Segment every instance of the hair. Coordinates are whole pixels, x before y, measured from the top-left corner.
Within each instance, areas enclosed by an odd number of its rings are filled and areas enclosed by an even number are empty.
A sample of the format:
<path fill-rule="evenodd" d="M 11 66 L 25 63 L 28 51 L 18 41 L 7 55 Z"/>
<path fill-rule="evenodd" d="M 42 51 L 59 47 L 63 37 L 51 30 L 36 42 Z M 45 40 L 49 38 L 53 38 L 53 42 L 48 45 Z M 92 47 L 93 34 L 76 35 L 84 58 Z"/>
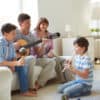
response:
<path fill-rule="evenodd" d="M 1 31 L 4 36 L 5 31 L 7 33 L 8 33 L 14 30 L 16 30 L 16 26 L 10 23 L 8 23 L 4 24 L 1 28 Z"/>
<path fill-rule="evenodd" d="M 19 14 L 18 18 L 18 22 L 21 23 L 25 21 L 26 20 L 31 19 L 31 18 L 28 14 L 24 13 L 20 13 L 22 14 Z"/>
<path fill-rule="evenodd" d="M 40 31 L 40 24 L 44 23 L 48 25 L 49 25 L 49 22 L 47 18 L 43 17 L 41 17 L 38 22 L 34 30 L 36 31 Z M 47 29 L 46 32 L 48 32 Z"/>
<path fill-rule="evenodd" d="M 73 44 L 75 45 L 76 44 L 80 47 L 85 47 L 85 49 L 84 54 L 88 49 L 89 43 L 87 39 L 84 37 L 78 37 L 74 42 Z"/>

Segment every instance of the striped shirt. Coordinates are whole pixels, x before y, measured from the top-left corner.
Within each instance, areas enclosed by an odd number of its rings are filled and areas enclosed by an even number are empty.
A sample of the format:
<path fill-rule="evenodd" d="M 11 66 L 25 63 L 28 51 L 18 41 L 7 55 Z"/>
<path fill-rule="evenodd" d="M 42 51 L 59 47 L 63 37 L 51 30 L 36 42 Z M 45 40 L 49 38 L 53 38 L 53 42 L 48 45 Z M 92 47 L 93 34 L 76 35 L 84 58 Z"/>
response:
<path fill-rule="evenodd" d="M 81 77 L 77 75 L 75 77 L 76 80 L 80 82 L 82 82 L 89 85 L 92 85 L 93 79 L 93 64 L 90 58 L 91 57 L 89 57 L 86 55 L 81 56 L 77 55 L 79 56 L 75 56 L 74 62 L 75 60 L 74 64 L 76 69 L 80 71 L 84 71 L 86 69 L 90 70 L 89 71 L 88 78 L 86 78 L 86 79 Z"/>
<path fill-rule="evenodd" d="M 7 61 L 11 61 L 16 57 L 16 53 L 13 45 L 12 42 L 8 42 L 4 37 L 0 37 L 0 63 L 1 63 L 6 60 Z"/>

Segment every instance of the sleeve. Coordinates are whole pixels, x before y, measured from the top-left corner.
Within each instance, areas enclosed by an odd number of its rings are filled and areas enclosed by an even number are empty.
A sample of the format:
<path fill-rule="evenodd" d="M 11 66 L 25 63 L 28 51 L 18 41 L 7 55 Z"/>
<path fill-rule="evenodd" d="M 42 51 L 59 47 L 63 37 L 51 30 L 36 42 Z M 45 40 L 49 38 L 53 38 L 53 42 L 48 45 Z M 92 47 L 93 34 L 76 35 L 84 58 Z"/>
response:
<path fill-rule="evenodd" d="M 5 59 L 4 48 L 1 44 L 0 46 L 0 62 L 1 64 L 4 60 L 5 62 Z"/>
<path fill-rule="evenodd" d="M 92 63 L 91 59 L 90 58 L 86 58 L 84 61 L 83 65 L 84 69 L 89 69 L 93 66 Z"/>

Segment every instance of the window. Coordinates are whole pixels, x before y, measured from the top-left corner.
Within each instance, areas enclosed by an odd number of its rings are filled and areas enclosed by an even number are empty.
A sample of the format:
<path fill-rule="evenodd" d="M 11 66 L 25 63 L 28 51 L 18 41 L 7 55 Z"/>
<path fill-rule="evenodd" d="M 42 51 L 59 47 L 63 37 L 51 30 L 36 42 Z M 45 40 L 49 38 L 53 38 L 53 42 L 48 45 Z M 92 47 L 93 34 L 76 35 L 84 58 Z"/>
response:
<path fill-rule="evenodd" d="M 95 3 L 100 2 L 100 0 L 90 0 L 91 3 Z"/>
<path fill-rule="evenodd" d="M 7 22 L 18 23 L 16 22 L 17 18 L 19 12 L 20 14 L 20 0 L 0 0 L 0 28 L 1 26 L 1 25 Z"/>
<path fill-rule="evenodd" d="M 37 21 L 38 17 L 37 0 L 0 0 L 0 28 L 1 26 L 1 25 L 5 23 L 10 22 L 14 24 L 18 25 L 17 20 L 17 18 L 20 12 L 21 13 L 22 12 L 27 13 L 31 16 L 32 22 L 32 29 L 34 27 Z"/>
<path fill-rule="evenodd" d="M 100 0 L 91 0 L 91 8 L 92 6 L 91 10 L 92 8 L 91 15 L 91 20 L 90 27 L 92 35 L 100 35 Z"/>
<path fill-rule="evenodd" d="M 22 12 L 29 13 L 27 14 L 31 15 L 31 22 L 32 28 L 31 26 L 32 30 L 35 26 L 38 20 L 38 5 L 37 7 L 38 3 L 38 0 L 22 0 L 22 5 L 23 3 L 22 8 Z M 29 1 L 30 1 L 30 2 L 29 3 Z"/>

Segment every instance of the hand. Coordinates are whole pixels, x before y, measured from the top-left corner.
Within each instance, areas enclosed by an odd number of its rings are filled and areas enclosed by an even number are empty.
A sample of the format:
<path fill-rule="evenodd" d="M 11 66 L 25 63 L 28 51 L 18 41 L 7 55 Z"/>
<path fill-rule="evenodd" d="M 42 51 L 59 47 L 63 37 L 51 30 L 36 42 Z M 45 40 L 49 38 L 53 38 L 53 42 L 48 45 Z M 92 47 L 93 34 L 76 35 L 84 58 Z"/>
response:
<path fill-rule="evenodd" d="M 17 66 L 23 66 L 25 63 L 24 57 L 20 58 L 17 62 Z"/>
<path fill-rule="evenodd" d="M 70 59 L 68 59 L 64 62 L 67 64 L 72 65 L 72 60 Z"/>
<path fill-rule="evenodd" d="M 14 72 L 15 72 L 15 67 L 10 67 L 11 71 Z"/>
<path fill-rule="evenodd" d="M 17 51 L 20 47 L 20 43 L 18 42 L 16 42 L 15 41 L 14 46 L 16 49 Z"/>
<path fill-rule="evenodd" d="M 54 57 L 54 55 L 52 51 L 50 52 L 46 55 L 50 58 Z"/>
<path fill-rule="evenodd" d="M 61 71 L 64 72 L 67 68 L 68 70 L 72 69 L 72 61 L 69 59 L 65 61 L 64 64 L 64 69 Z"/>
<path fill-rule="evenodd" d="M 71 68 L 71 65 L 67 64 L 64 64 L 64 67 L 62 71 L 63 72 L 66 70 Z"/>
<path fill-rule="evenodd" d="M 48 41 L 50 39 L 44 38 L 42 38 L 42 44 L 45 45 Z"/>

